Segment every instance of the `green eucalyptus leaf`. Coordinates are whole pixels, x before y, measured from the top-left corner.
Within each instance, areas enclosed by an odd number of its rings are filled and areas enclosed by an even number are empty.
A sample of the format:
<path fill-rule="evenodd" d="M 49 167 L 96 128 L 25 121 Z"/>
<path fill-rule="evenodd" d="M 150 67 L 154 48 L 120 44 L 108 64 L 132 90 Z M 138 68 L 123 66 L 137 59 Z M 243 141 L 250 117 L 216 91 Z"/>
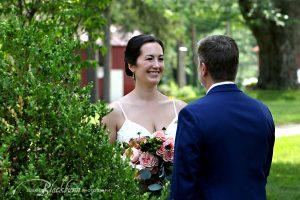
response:
<path fill-rule="evenodd" d="M 148 186 L 148 189 L 151 191 L 157 191 L 162 189 L 162 186 L 159 184 L 152 184 Z"/>
<path fill-rule="evenodd" d="M 151 178 L 151 173 L 149 169 L 145 168 L 143 169 L 142 169 L 139 171 L 140 177 L 142 180 L 147 180 Z"/>

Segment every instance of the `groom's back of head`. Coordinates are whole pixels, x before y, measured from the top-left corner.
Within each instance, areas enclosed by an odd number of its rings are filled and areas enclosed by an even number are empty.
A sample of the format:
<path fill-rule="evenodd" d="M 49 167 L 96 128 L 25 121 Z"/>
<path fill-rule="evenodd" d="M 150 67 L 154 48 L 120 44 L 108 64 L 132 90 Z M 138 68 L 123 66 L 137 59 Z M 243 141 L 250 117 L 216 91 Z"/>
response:
<path fill-rule="evenodd" d="M 234 81 L 237 73 L 239 58 L 239 51 L 236 42 L 231 38 L 227 36 L 221 35 L 212 35 L 214 36 L 209 36 L 199 41 L 198 46 L 198 55 L 200 63 L 204 63 L 207 67 L 210 74 L 212 78 L 215 82 L 228 81 Z"/>

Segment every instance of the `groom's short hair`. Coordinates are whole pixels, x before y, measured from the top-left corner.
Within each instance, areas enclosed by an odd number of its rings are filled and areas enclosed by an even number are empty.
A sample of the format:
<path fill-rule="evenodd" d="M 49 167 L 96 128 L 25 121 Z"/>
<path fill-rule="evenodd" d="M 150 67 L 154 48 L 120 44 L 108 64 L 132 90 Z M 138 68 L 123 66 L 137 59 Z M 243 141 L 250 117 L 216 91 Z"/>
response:
<path fill-rule="evenodd" d="M 212 35 L 214 36 L 209 36 L 199 41 L 198 53 L 199 61 L 203 63 L 207 66 L 209 72 L 213 80 L 217 82 L 224 81 L 234 81 L 237 73 L 239 58 L 239 51 L 236 42 L 231 38 L 227 36 L 221 35 Z"/>

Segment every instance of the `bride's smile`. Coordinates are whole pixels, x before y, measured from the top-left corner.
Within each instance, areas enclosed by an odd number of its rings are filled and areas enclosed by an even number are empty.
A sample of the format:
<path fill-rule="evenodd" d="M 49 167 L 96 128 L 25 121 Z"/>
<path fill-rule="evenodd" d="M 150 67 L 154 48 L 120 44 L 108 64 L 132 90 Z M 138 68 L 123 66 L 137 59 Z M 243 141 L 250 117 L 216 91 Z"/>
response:
<path fill-rule="evenodd" d="M 164 65 L 163 50 L 161 46 L 157 43 L 147 43 L 141 46 L 141 47 L 140 51 L 141 53 L 137 59 L 135 65 L 130 65 L 129 67 L 134 74 L 135 74 L 136 80 L 136 81 L 141 82 L 145 82 L 149 83 L 153 85 L 157 85 L 161 79 L 164 71 Z"/>

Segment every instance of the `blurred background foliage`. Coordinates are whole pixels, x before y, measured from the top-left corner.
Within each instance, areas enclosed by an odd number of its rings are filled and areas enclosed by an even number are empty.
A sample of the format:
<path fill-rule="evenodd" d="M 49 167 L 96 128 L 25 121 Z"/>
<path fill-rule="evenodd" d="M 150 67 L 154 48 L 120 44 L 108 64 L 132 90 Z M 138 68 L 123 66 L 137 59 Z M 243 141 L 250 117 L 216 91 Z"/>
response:
<path fill-rule="evenodd" d="M 153 34 L 163 40 L 166 45 L 165 61 L 167 68 L 166 76 L 164 78 L 163 83 L 173 80 L 177 81 L 176 72 L 178 68 L 178 47 L 183 46 L 188 48 L 187 56 L 185 62 L 185 68 L 187 75 L 187 81 L 188 85 L 198 86 L 196 69 L 197 65 L 197 52 L 196 54 L 197 42 L 199 39 L 211 34 L 225 34 L 234 38 L 238 43 L 240 50 L 240 68 L 237 81 L 242 82 L 245 78 L 254 77 L 258 78 L 258 87 L 264 89 L 280 89 L 293 88 L 297 87 L 296 74 L 297 67 L 296 58 L 300 51 L 299 29 L 295 30 L 299 25 L 299 5 L 296 0 L 289 0 L 287 5 L 286 1 L 280 0 L 264 0 L 260 1 L 230 0 L 166 0 L 162 1 L 156 0 L 144 0 L 146 1 L 132 0 L 127 1 L 119 0 L 113 0 L 111 5 L 112 19 L 112 23 L 120 26 L 126 31 L 131 31 L 137 29 L 146 34 Z"/>
<path fill-rule="evenodd" d="M 233 37 L 238 43 L 240 50 L 240 67 L 237 79 L 238 83 L 242 84 L 244 80 L 252 77 L 256 78 L 252 84 L 262 89 L 289 89 L 298 87 L 296 70 L 300 67 L 296 60 L 300 58 L 300 17 L 297 0 L 263 0 L 259 1 L 251 0 L 145 0 L 69 0 L 57 1 L 39 0 L 2 0 L 0 6 L 1 18 L 5 18 L 6 14 L 13 13 L 22 18 L 25 24 L 33 20 L 44 21 L 48 23 L 54 23 L 59 27 L 67 26 L 72 29 L 77 38 L 84 32 L 88 33 L 89 41 L 80 44 L 84 47 L 90 47 L 97 48 L 94 41 L 109 37 L 106 27 L 112 25 L 122 29 L 125 33 L 137 30 L 146 34 L 152 34 L 164 41 L 166 47 L 165 60 L 166 72 L 161 84 L 168 84 L 170 80 L 178 84 L 179 50 L 181 46 L 188 47 L 184 61 L 184 67 L 186 74 L 186 85 L 199 86 L 197 75 L 197 42 L 205 36 L 213 34 L 224 34 Z M 104 42 L 101 51 L 107 55 L 108 44 Z"/>
<path fill-rule="evenodd" d="M 114 23 L 122 26 L 125 31 L 140 30 L 144 33 L 149 34 L 153 34 L 162 39 L 166 46 L 165 60 L 166 72 L 163 81 L 164 84 L 173 79 L 176 83 L 176 73 L 178 60 L 177 55 L 178 47 L 183 46 L 188 48 L 187 56 L 185 60 L 185 68 L 187 75 L 188 85 L 198 86 L 197 75 L 197 54 L 196 50 L 198 40 L 203 37 L 210 34 L 225 34 L 230 35 L 236 39 L 241 49 L 241 62 L 248 67 L 253 67 L 252 71 L 257 71 L 257 60 L 255 59 L 255 53 L 250 50 L 256 45 L 255 40 L 247 28 L 239 11 L 238 5 L 236 1 L 220 1 L 216 0 L 208 1 L 203 0 L 201 1 L 175 1 L 171 0 L 161 1 L 124 1 L 113 1 L 113 5 L 112 14 L 112 18 Z M 150 11 L 155 10 L 155 12 Z"/>

